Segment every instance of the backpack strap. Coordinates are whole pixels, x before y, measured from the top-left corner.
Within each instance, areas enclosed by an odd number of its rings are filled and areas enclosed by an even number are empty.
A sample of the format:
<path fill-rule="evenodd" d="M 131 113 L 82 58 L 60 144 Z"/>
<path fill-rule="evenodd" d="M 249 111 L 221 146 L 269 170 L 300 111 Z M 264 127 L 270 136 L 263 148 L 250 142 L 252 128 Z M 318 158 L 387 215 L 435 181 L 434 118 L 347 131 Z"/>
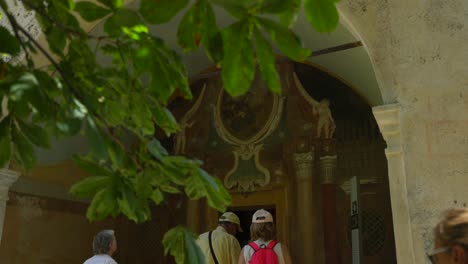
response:
<path fill-rule="evenodd" d="M 256 253 L 260 248 L 255 242 L 250 242 L 249 245 Z"/>
<path fill-rule="evenodd" d="M 267 248 L 272 249 L 277 245 L 278 241 L 274 240 L 272 240 L 267 246 Z"/>
<path fill-rule="evenodd" d="M 211 254 L 215 264 L 219 264 L 219 263 L 215 254 L 212 243 L 212 232 L 214 231 L 210 231 L 209 234 L 209 243 Z"/>

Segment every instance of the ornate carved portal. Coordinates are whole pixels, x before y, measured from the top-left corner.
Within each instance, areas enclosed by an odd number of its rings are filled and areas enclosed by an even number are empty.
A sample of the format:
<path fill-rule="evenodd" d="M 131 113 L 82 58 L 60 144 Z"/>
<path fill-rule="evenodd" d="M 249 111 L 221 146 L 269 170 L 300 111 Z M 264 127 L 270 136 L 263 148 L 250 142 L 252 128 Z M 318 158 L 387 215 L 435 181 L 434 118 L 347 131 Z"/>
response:
<path fill-rule="evenodd" d="M 203 166 L 210 174 L 220 178 L 231 192 L 233 200 L 231 210 L 248 211 L 258 207 L 274 208 L 277 219 L 278 239 L 286 242 L 292 249 L 293 260 L 298 263 L 324 263 L 329 264 L 348 263 L 351 248 L 348 242 L 347 223 L 349 195 L 340 188 L 352 175 L 363 175 L 371 182 L 387 186 L 384 180 L 386 171 L 382 140 L 369 107 L 344 84 L 309 65 L 306 72 L 304 67 L 290 62 L 277 63 L 282 89 L 282 94 L 271 94 L 258 73 L 248 93 L 244 96 L 233 98 L 224 92 L 221 79 L 217 76 L 200 81 L 192 86 L 195 99 L 191 105 L 178 104 L 175 110 L 182 127 L 175 139 L 175 152 L 204 161 Z M 200 201 L 189 201 L 188 206 L 187 224 L 196 232 L 203 232 L 215 226 L 219 214 Z"/>
<path fill-rule="evenodd" d="M 230 190 L 244 192 L 251 192 L 267 186 L 272 182 L 272 177 L 276 177 L 274 183 L 284 182 L 284 164 L 281 152 L 283 146 L 293 144 L 297 138 L 303 138 L 302 146 L 320 144 L 320 138 L 332 139 L 336 127 L 329 107 L 330 101 L 324 98 L 319 101 L 311 97 L 304 88 L 297 77 L 291 64 L 287 63 L 278 66 L 281 70 L 281 78 L 283 89 L 282 95 L 271 93 L 258 72 L 250 89 L 245 95 L 238 97 L 231 97 L 225 92 L 219 79 L 215 77 L 204 82 L 199 95 L 192 106 L 181 119 L 182 130 L 176 137 L 176 152 L 189 154 L 204 160 L 207 168 L 223 180 L 226 187 Z M 218 164 L 222 164 L 224 168 L 220 168 Z M 316 139 L 313 144 L 311 139 Z M 215 162 L 218 167 L 214 168 Z"/>

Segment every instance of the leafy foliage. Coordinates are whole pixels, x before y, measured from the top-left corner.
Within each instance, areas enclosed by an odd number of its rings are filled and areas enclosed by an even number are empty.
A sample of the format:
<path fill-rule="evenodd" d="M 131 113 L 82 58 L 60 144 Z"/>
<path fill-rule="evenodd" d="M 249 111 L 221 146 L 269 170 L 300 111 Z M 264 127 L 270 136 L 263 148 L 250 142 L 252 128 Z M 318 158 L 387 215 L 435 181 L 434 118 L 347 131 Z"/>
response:
<path fill-rule="evenodd" d="M 21 51 L 26 53 L 26 64 L 13 64 L 0 61 L 0 94 L 4 107 L 0 121 L 0 167 L 12 160 L 27 170 L 33 168 L 37 160 L 34 148 L 49 148 L 51 137 L 68 137 L 80 134 L 87 137 L 91 151 L 87 155 L 75 158 L 75 162 L 89 173 L 89 177 L 74 185 L 69 192 L 80 198 L 93 197 L 86 216 L 91 220 L 103 219 L 121 214 L 138 223 L 151 219 L 150 204 L 162 204 L 173 193 L 183 193 L 190 199 L 206 198 L 210 206 L 222 212 L 232 200 L 220 180 L 211 176 L 201 168 L 202 162 L 169 153 L 155 136 L 157 130 L 163 130 L 167 136 L 179 131 L 177 121 L 167 107 L 168 103 L 176 94 L 191 100 L 186 67 L 178 54 L 165 44 L 163 37 L 150 31 L 149 27 L 170 21 L 179 13 L 182 17 L 177 32 L 178 44 L 186 53 L 201 48 L 214 63 L 221 68 L 225 90 L 233 96 L 243 95 L 250 87 L 257 65 L 264 80 L 272 92 L 281 93 L 279 77 L 276 67 L 273 46 L 277 46 L 288 58 L 303 62 L 311 53 L 303 47 L 297 35 L 291 30 L 302 4 L 302 0 L 197 0 L 189 7 L 189 0 L 142 0 L 137 10 L 123 7 L 123 0 L 78 1 L 66 0 L 22 0 L 28 8 L 34 10 L 48 42 L 48 47 L 41 46 L 16 21 L 5 1 L 0 1 L 0 7 L 8 12 L 2 19 L 10 20 L 12 31 L 0 26 L 0 54 L 18 55 Z M 194 235 L 179 226 L 166 233 L 163 243 L 167 254 L 173 255 L 177 263 L 204 263 L 203 256 L 194 242 Z M 304 0 L 306 15 L 313 27 L 320 32 L 330 32 L 339 22 L 334 0 Z M 231 14 L 235 21 L 224 29 L 217 26 L 214 4 Z M 88 22 L 103 22 L 104 35 L 96 36 L 84 31 L 76 16 Z M 32 56 L 39 52 L 46 56 L 51 64 L 50 68 L 36 69 Z M 109 58 L 110 63 L 104 64 L 96 59 L 98 54 Z"/>

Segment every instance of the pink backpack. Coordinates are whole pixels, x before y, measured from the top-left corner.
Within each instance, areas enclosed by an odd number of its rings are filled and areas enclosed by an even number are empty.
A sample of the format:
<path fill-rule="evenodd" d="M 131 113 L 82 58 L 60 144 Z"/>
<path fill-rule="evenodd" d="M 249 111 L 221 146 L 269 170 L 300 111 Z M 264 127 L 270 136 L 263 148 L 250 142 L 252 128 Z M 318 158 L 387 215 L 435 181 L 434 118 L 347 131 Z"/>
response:
<path fill-rule="evenodd" d="M 277 241 L 273 240 L 267 245 L 264 244 L 260 247 L 254 242 L 249 243 L 249 246 L 253 248 L 255 252 L 254 253 L 249 263 L 250 264 L 279 264 L 278 257 L 274 250 L 272 249 L 276 246 L 277 242 Z"/>

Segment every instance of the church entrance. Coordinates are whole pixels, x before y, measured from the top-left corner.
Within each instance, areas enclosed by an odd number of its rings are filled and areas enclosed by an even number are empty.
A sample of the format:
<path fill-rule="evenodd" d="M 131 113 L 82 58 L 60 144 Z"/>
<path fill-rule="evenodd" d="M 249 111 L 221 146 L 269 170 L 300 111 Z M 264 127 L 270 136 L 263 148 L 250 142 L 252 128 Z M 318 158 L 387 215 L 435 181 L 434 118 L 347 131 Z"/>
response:
<path fill-rule="evenodd" d="M 277 64 L 281 80 L 282 94 L 271 94 L 258 74 L 248 93 L 244 96 L 232 98 L 223 91 L 221 79 L 216 75 L 193 84 L 194 101 L 186 106 L 180 102 L 174 112 L 179 112 L 182 130 L 175 139 L 175 152 L 189 156 L 203 161 L 206 170 L 220 179 L 233 196 L 230 209 L 240 216 L 245 234 L 239 234 L 240 243 L 244 244 L 249 240 L 248 233 L 252 213 L 258 208 L 273 209 L 274 213 L 278 239 L 288 245 L 295 263 L 351 264 L 350 215 L 350 179 L 355 176 L 359 178 L 361 204 L 363 263 L 396 263 L 392 219 L 385 152 L 385 144 L 368 103 L 343 81 L 316 67 L 309 65 L 284 61 Z M 216 226 L 219 213 L 209 208 L 204 202 L 190 201 L 187 210 L 187 225 L 195 232 L 204 232 Z"/>

